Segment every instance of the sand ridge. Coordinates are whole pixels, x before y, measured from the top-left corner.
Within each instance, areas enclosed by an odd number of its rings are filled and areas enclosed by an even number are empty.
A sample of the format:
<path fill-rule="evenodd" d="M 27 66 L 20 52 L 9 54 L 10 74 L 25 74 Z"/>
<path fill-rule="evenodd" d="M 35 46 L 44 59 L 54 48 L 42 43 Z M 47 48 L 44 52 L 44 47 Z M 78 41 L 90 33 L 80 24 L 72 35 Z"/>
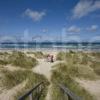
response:
<path fill-rule="evenodd" d="M 96 80 L 92 81 L 90 80 L 86 80 L 76 79 L 76 80 L 80 85 L 81 86 L 87 90 L 92 96 L 93 94 L 96 100 L 100 100 L 100 80 Z"/>

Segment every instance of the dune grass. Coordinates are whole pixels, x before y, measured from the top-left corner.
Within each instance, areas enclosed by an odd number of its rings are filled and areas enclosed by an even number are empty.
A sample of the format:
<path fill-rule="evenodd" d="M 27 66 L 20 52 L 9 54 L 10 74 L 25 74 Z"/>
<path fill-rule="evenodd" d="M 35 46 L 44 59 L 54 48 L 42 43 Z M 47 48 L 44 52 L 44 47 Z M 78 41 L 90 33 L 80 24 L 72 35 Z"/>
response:
<path fill-rule="evenodd" d="M 68 62 L 75 63 L 79 62 L 79 54 L 75 52 L 69 51 L 71 52 L 59 52 L 57 55 L 57 60 L 62 60 L 66 61 L 67 59 Z"/>
<path fill-rule="evenodd" d="M 23 68 L 27 68 L 28 69 L 32 68 L 38 64 L 38 62 L 35 58 L 29 57 L 27 57 L 24 53 L 20 52 L 14 51 L 12 54 L 7 57 L 7 59 L 4 59 L 0 60 L 0 64 L 3 65 L 12 64 L 10 65 L 17 66 Z"/>
<path fill-rule="evenodd" d="M 61 99 L 57 99 L 59 98 L 63 98 L 63 97 L 62 93 L 61 96 L 59 92 L 62 92 L 56 87 L 55 82 L 58 83 L 59 83 L 63 84 L 76 94 L 81 97 L 85 99 L 86 100 L 92 100 L 92 97 L 86 90 L 79 86 L 79 85 L 74 79 L 74 77 L 84 78 L 83 77 L 86 79 L 91 79 L 95 76 L 91 75 L 93 74 L 91 71 L 89 75 L 88 72 L 88 71 L 84 73 L 80 72 L 79 71 L 78 67 L 76 66 L 69 66 L 63 63 L 61 63 L 57 65 L 56 64 L 57 68 L 56 70 L 53 70 L 52 79 L 53 84 L 54 82 L 53 88 L 57 88 L 56 92 L 54 89 L 53 92 L 53 96 L 51 96 L 55 98 L 53 100 L 63 100 Z M 58 95 L 55 97 L 54 96 L 54 95 Z"/>
<path fill-rule="evenodd" d="M 91 62 L 92 61 L 88 55 L 90 54 L 82 52 L 76 52 L 70 51 L 68 52 L 59 52 L 57 55 L 57 60 L 61 60 L 69 62 L 69 63 L 78 64 L 88 65 L 90 61 Z"/>
<path fill-rule="evenodd" d="M 72 92 L 81 97 L 85 100 L 93 100 L 93 96 L 92 96 L 83 88 L 75 81 L 75 78 L 79 78 L 87 80 L 95 80 L 99 78 L 99 77 L 100 76 L 96 75 L 100 73 L 99 67 L 100 63 L 93 63 L 91 59 L 88 57 L 88 53 L 78 52 L 60 52 L 59 54 L 58 52 L 57 59 L 59 60 L 63 60 L 64 62 L 65 63 L 60 63 L 52 67 L 56 67 L 55 68 L 53 71 L 52 69 L 52 74 L 53 72 L 51 80 L 53 83 L 52 91 L 53 90 L 52 98 L 53 96 L 52 100 L 63 100 L 64 95 L 61 92 L 59 88 L 60 87 L 57 87 L 56 83 L 60 83 L 63 84 L 71 90 Z"/>
<path fill-rule="evenodd" d="M 92 61 L 91 65 L 89 66 L 92 68 L 96 74 L 100 76 L 100 62 Z"/>
<path fill-rule="evenodd" d="M 40 59 L 45 57 L 46 56 L 42 53 L 44 52 L 38 51 L 36 52 L 27 52 L 27 54 L 33 54 L 35 57 Z"/>
<path fill-rule="evenodd" d="M 97 58 L 100 59 L 100 52 L 92 52 L 91 54 L 92 56 Z"/>
<path fill-rule="evenodd" d="M 0 52 L 0 57 L 2 55 L 6 55 L 6 56 L 10 54 L 7 52 Z"/>
<path fill-rule="evenodd" d="M 45 84 L 45 88 L 41 96 L 41 100 L 44 100 L 45 97 L 47 92 L 47 87 L 49 83 L 47 79 L 42 75 L 31 72 L 29 73 L 27 74 L 29 74 L 27 78 L 28 80 L 28 81 L 25 87 L 20 91 L 18 91 L 16 97 L 15 95 L 15 100 L 18 100 L 18 98 L 26 93 L 31 89 L 37 84 L 41 82 L 44 82 Z M 33 94 L 34 96 L 34 93 Z M 27 98 L 27 100 L 28 100 L 28 99 Z"/>
<path fill-rule="evenodd" d="M 0 65 L 7 65 L 8 63 L 8 61 L 7 61 L 9 57 L 10 54 L 7 52 L 0 52 Z"/>
<path fill-rule="evenodd" d="M 21 52 L 13 51 L 12 53 L 8 55 L 9 54 L 5 55 L 5 53 L 2 53 L 0 56 L 0 57 L 4 59 L 0 59 L 0 67 L 1 65 L 0 69 L 1 67 L 0 71 L 0 75 L 3 75 L 1 76 L 0 77 L 0 87 L 4 87 L 2 88 L 7 89 L 9 90 L 16 86 L 21 84 L 25 81 L 27 80 L 27 82 L 24 88 L 23 88 L 19 91 L 18 92 L 15 96 L 15 100 L 19 100 L 17 99 L 24 94 L 32 88 L 37 84 L 43 81 L 44 83 L 45 81 L 45 87 L 46 87 L 45 91 L 44 91 L 41 99 L 43 100 L 46 95 L 47 91 L 47 86 L 49 83 L 47 79 L 42 75 L 35 73 L 34 74 L 31 70 L 31 68 L 35 67 L 38 63 L 38 62 L 35 58 L 26 56 L 25 53 Z M 18 69 L 20 70 L 11 71 L 4 68 L 3 66 L 7 65 L 9 64 L 15 67 L 25 68 L 27 70 L 22 70 Z"/>
<path fill-rule="evenodd" d="M 32 88 L 34 88 L 32 87 L 39 83 L 43 81 L 45 82 L 46 89 L 47 87 L 48 83 L 49 84 L 46 78 L 42 75 L 34 73 L 31 71 L 27 70 L 21 71 L 23 70 L 13 71 L 9 71 L 4 69 L 4 71 L 3 69 L 0 73 L 2 73 L 3 77 L 1 79 L 3 89 L 4 88 L 8 89 L 8 90 L 20 84 L 24 81 L 27 80 L 26 86 L 21 90 L 19 88 L 20 92 L 19 90 L 15 97 L 15 100 L 19 100 L 17 99 L 24 94 Z M 46 90 L 45 90 L 43 94 L 42 98 L 44 98 L 46 94 Z"/>
<path fill-rule="evenodd" d="M 26 80 L 28 73 L 28 71 L 9 71 L 4 69 L 0 72 L 3 74 L 2 81 L 1 79 L 3 86 L 4 87 L 7 89 L 10 89 L 19 84 L 25 80 Z"/>
<path fill-rule="evenodd" d="M 14 64 L 12 65 L 22 67 L 27 68 L 31 68 L 37 65 L 37 60 L 34 58 L 28 57 L 23 53 L 20 52 L 16 52 L 12 54 L 10 58 L 11 62 L 11 64 Z"/>
<path fill-rule="evenodd" d="M 59 52 L 57 55 L 56 59 L 59 60 L 65 60 L 66 54 L 65 52 Z"/>
<path fill-rule="evenodd" d="M 0 65 L 7 65 L 9 63 L 5 60 L 0 60 Z"/>
<path fill-rule="evenodd" d="M 61 63 L 58 64 L 52 67 L 55 67 L 57 70 L 58 71 L 63 74 L 66 74 L 71 76 L 72 77 L 85 78 L 83 79 L 93 80 L 98 78 L 95 72 L 94 74 L 94 71 L 92 70 L 93 69 L 88 66 L 83 65 L 79 64 L 75 65 L 76 64 Z"/>

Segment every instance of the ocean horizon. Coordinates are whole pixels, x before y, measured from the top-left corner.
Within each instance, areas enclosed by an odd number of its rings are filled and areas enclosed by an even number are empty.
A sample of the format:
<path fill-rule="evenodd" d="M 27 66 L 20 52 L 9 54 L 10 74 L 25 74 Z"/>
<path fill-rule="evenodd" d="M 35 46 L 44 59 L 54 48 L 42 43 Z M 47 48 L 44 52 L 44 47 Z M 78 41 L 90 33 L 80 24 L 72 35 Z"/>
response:
<path fill-rule="evenodd" d="M 89 42 L 82 42 L 78 43 L 74 42 L 16 42 L 18 43 L 10 42 L 3 42 L 1 43 L 0 44 L 0 49 L 16 49 L 14 48 L 19 49 L 32 49 L 39 48 L 44 49 L 42 48 L 46 49 L 50 49 L 54 48 L 55 49 L 77 49 L 90 50 L 88 49 L 93 50 L 100 50 L 100 43 L 98 42 L 91 43 Z"/>

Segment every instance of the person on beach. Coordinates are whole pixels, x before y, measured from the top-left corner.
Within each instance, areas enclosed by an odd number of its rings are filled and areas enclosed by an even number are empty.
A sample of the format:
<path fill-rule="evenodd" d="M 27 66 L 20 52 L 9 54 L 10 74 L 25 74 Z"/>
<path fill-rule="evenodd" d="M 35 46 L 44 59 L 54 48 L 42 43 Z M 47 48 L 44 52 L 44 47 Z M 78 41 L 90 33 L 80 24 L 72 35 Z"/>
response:
<path fill-rule="evenodd" d="M 48 54 L 46 59 L 47 59 L 48 62 L 54 62 L 54 56 L 49 54 Z"/>
<path fill-rule="evenodd" d="M 52 64 L 54 61 L 54 57 L 55 56 L 51 55 L 51 60 Z"/>
<path fill-rule="evenodd" d="M 51 58 L 49 54 L 47 56 L 47 61 L 50 62 Z"/>

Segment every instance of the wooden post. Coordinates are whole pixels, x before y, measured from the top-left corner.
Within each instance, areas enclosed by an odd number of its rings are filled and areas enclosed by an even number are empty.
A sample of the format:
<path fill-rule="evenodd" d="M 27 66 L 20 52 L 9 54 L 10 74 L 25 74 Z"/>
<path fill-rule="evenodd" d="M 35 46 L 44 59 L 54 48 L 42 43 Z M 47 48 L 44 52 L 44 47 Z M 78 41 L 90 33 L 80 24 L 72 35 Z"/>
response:
<path fill-rule="evenodd" d="M 32 93 L 29 95 L 29 100 L 33 100 Z"/>
<path fill-rule="evenodd" d="M 68 95 L 68 100 L 72 100 L 73 99 L 69 96 L 71 95 Z"/>

